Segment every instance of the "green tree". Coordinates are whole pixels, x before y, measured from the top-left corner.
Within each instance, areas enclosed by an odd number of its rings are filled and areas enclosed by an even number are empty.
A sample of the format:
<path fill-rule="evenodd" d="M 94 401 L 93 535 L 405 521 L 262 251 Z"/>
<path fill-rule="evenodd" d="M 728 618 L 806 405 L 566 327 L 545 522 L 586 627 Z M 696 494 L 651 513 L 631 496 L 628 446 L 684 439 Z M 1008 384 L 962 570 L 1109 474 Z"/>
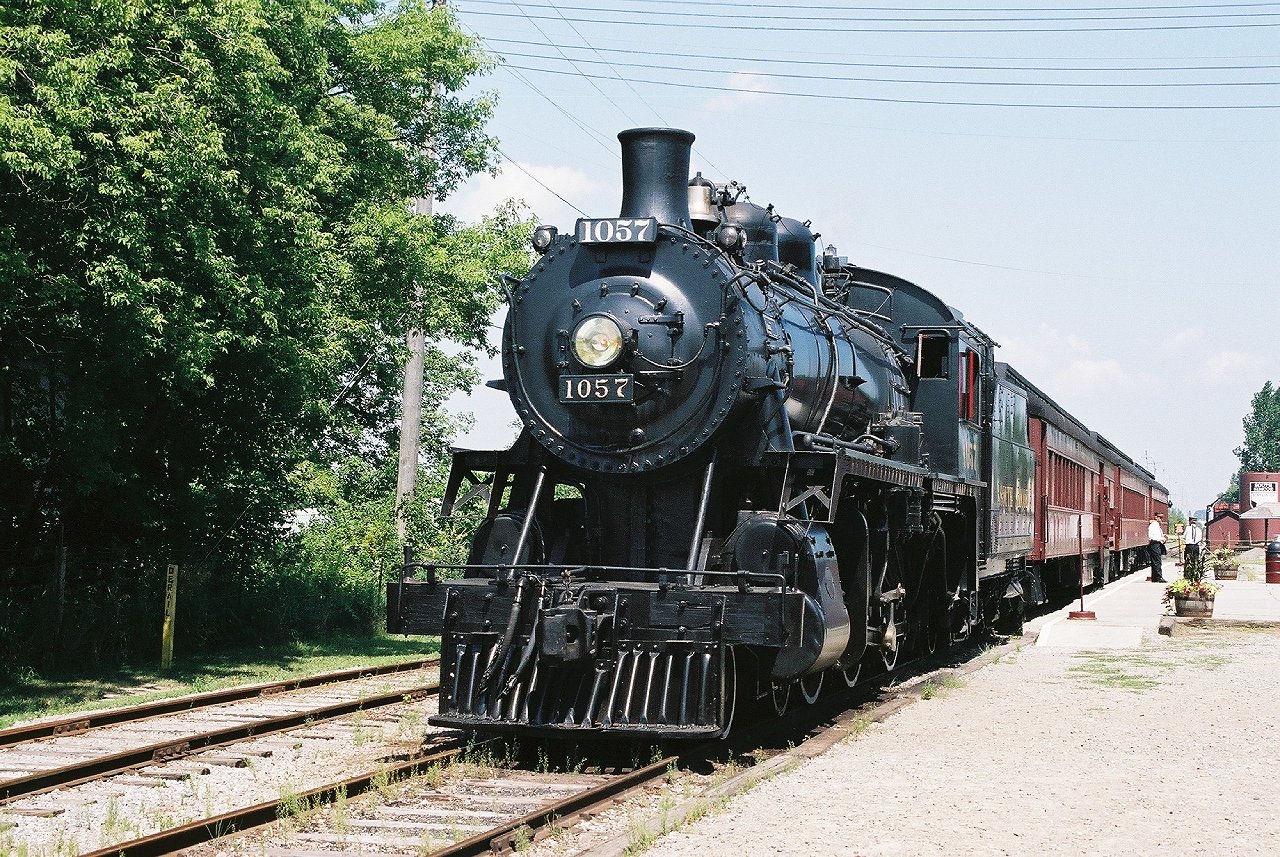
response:
<path fill-rule="evenodd" d="M 464 176 L 492 165 L 495 145 L 483 130 L 490 102 L 456 94 L 490 62 L 445 10 L 414 0 L 387 7 L 375 0 L 242 0 L 230 4 L 152 0 L 11 0 L 0 7 L 0 542 L 0 648 L 13 657 L 58 645 L 102 655 L 127 650 L 132 616 L 155 602 L 156 571 L 171 561 L 202 570 L 187 582 L 224 594 L 232 616 L 250 570 L 275 548 L 287 512 L 301 504 L 301 471 L 358 457 L 375 461 L 396 427 L 395 391 L 403 362 L 402 331 L 420 325 L 430 336 L 480 348 L 497 297 L 486 284 L 496 267 L 518 267 L 518 218 L 508 211 L 478 228 L 410 214 L 405 200 L 431 192 L 446 195 Z M 472 380 L 467 361 L 438 359 L 434 381 L 446 391 Z M 411 308 L 415 283 L 426 297 L 421 310 Z"/>
<path fill-rule="evenodd" d="M 1234 451 L 1246 471 L 1271 471 L 1280 470 L 1280 388 L 1267 381 L 1252 400 L 1250 413 L 1244 418 L 1244 444 Z"/>

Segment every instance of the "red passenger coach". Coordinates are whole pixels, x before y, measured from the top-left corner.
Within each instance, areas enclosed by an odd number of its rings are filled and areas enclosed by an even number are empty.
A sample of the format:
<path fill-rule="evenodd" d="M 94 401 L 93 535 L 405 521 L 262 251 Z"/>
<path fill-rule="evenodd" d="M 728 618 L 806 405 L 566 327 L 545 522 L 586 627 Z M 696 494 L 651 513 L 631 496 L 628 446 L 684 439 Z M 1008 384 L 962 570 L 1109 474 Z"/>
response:
<path fill-rule="evenodd" d="M 1147 528 L 1152 510 L 1167 515 L 1169 501 L 1167 491 L 1144 469 L 1102 437 L 1086 427 L 1013 369 L 1007 372 L 1028 391 L 1029 440 L 1036 459 L 1034 537 L 1028 561 L 1038 567 L 1046 586 L 1061 588 L 1104 583 L 1130 570 L 1141 549 L 1147 545 Z"/>

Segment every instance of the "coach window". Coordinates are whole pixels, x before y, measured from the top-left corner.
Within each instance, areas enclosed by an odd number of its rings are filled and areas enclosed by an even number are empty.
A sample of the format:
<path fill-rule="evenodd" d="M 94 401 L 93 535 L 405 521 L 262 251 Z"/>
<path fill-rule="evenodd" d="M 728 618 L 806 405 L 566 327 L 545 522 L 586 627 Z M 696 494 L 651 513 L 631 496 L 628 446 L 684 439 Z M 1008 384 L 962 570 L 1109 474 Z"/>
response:
<path fill-rule="evenodd" d="M 917 346 L 917 372 L 919 378 L 948 378 L 950 336 L 943 332 L 922 332 L 918 335 Z"/>
<path fill-rule="evenodd" d="M 978 413 L 978 378 L 979 356 L 976 351 L 966 351 L 959 354 L 959 406 L 961 417 L 966 420 L 976 422 Z"/>

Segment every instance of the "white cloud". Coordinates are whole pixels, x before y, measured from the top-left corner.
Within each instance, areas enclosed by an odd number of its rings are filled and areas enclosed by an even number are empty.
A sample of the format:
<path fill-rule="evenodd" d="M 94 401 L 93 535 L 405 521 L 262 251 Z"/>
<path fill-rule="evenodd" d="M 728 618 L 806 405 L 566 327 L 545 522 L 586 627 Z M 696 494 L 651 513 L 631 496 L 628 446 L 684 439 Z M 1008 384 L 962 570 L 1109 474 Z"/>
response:
<path fill-rule="evenodd" d="M 503 162 L 496 177 L 485 174 L 474 176 L 453 195 L 439 204 L 438 209 L 470 222 L 478 221 L 482 215 L 491 214 L 498 205 L 510 198 L 524 202 L 542 223 L 570 225 L 581 215 L 559 198 L 557 194 L 585 211 L 601 210 L 597 197 L 612 187 L 573 167 Z"/>
<path fill-rule="evenodd" d="M 1141 370 L 1134 371 L 1118 358 L 1094 356 L 1095 344 L 1075 334 L 1058 330 L 1042 323 L 1034 335 L 1004 340 L 998 354 L 1000 359 L 1012 365 L 1053 398 L 1063 403 L 1103 396 L 1131 394 L 1139 388 L 1150 384 L 1153 376 Z"/>
<path fill-rule="evenodd" d="M 729 84 L 736 92 L 712 96 L 706 103 L 706 109 L 711 112 L 735 112 L 760 103 L 772 97 L 769 91 L 768 78 L 749 72 L 736 72 L 730 77 Z"/>
<path fill-rule="evenodd" d="M 1205 336 L 1204 330 L 1195 326 L 1178 331 L 1166 337 L 1163 346 L 1165 353 L 1174 354 L 1190 350 L 1204 342 Z"/>
<path fill-rule="evenodd" d="M 1211 355 L 1204 361 L 1201 372 L 1201 380 L 1206 383 L 1219 384 L 1226 383 L 1235 384 L 1245 377 L 1249 377 L 1255 374 L 1254 364 L 1255 359 L 1240 351 L 1226 350 Z"/>

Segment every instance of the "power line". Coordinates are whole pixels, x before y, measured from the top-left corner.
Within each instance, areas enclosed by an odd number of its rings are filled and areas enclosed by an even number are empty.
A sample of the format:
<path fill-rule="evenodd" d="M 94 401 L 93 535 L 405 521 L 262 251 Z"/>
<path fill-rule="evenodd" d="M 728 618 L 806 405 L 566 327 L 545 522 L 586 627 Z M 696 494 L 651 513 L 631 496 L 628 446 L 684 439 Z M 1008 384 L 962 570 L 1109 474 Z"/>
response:
<path fill-rule="evenodd" d="M 1161 138 L 1157 139 L 1133 137 L 1093 137 L 1042 135 L 1000 134 L 988 132 L 966 132 L 935 127 L 923 128 L 909 128 L 859 123 L 855 124 L 813 120 L 804 118 L 793 118 L 791 123 L 846 130 L 868 130 L 917 135 L 987 139 L 1096 143 L 1132 143 L 1144 145 L 1156 144 L 1191 145 L 1250 145 L 1261 144 L 1272 145 L 1280 141 L 1276 139 L 1261 139 Z"/>
<path fill-rule="evenodd" d="M 1121 11 L 1183 10 L 1205 8 L 1259 8 L 1280 6 L 1277 2 L 1121 6 L 1104 8 L 1072 6 L 1068 7 L 910 7 L 839 4 L 820 4 L 804 3 L 799 6 L 790 6 L 773 2 L 755 3 L 730 0 L 642 0 L 619 0 L 619 2 L 641 2 L 656 5 L 675 5 L 691 7 L 729 6 L 735 8 L 797 9 L 814 10 L 917 12 L 986 12 Z"/>
<path fill-rule="evenodd" d="M 864 241 L 854 240 L 849 243 L 925 258 L 973 266 L 1023 273 L 1027 273 L 1110 282 L 1125 282 L 1148 285 L 1167 285 L 1167 281 L 1153 281 L 1093 274 L 1070 273 L 1018 267 L 970 260 L 953 257 L 934 255 Z M 1202 282 L 1203 287 L 1231 287 L 1240 286 L 1252 288 L 1267 288 L 1260 283 L 1236 282 Z"/>
<path fill-rule="evenodd" d="M 928 10 L 903 9 L 895 10 L 896 16 L 824 15 L 822 19 L 827 22 L 898 23 L 1008 23 L 1094 21 L 1142 21 L 1275 18 L 1279 12 L 1246 12 L 1140 15 L 1058 15 L 994 16 L 986 13 L 992 10 L 966 10 L 974 14 L 969 17 L 901 17 L 901 15 L 929 11 L 941 11 L 964 14 L 965 10 Z M 733 20 L 759 20 L 763 18 L 773 21 L 814 21 L 814 15 L 807 10 L 796 7 L 774 6 L 766 16 L 758 13 L 663 11 L 665 17 L 692 18 L 712 18 L 718 21 Z M 581 12 L 601 12 L 615 14 L 632 14 L 614 7 L 601 6 L 566 5 L 562 9 Z M 475 5 L 504 6 L 508 4 L 502 0 L 468 0 Z M 781 9 L 795 8 L 806 13 L 801 15 L 777 14 Z M 1097 9 L 1091 11 L 1110 12 L 1117 10 Z M 653 10 L 635 10 L 642 15 Z"/>
<path fill-rule="evenodd" d="M 893 68 L 929 70 L 1109 72 L 1206 71 L 1247 71 L 1280 69 L 1280 64 L 1153 66 L 1140 67 L 1128 66 L 1088 66 L 966 65 L 911 63 L 882 63 L 809 59 L 791 59 L 768 57 L 697 53 L 692 55 L 690 51 L 652 51 L 618 48 L 602 48 L 592 44 L 591 49 L 598 54 L 602 52 L 642 56 L 688 58 L 692 56 L 705 60 L 718 60 L 730 62 L 752 62 L 769 64 L 864 68 Z M 490 37 L 486 40 L 491 43 L 581 49 L 575 46 L 554 44 L 541 41 L 497 38 Z M 987 58 L 973 58 L 979 62 Z"/>
<path fill-rule="evenodd" d="M 627 112 L 590 78 L 586 78 L 593 88 L 611 104 L 616 109 L 632 123 L 636 125 L 636 121 Z M 518 2 L 515 7 L 520 10 L 540 34 L 547 38 L 546 34 L 538 24 L 526 13 L 521 5 Z M 557 46 L 557 50 L 560 50 L 561 56 L 578 70 L 574 60 L 565 55 Z M 570 22 L 570 26 L 576 34 L 578 30 Z M 577 60 L 581 62 L 594 62 L 589 60 Z M 555 8 L 554 3 L 551 8 Z M 563 13 L 560 18 L 564 18 Z"/>
<path fill-rule="evenodd" d="M 668 124 L 658 111 L 644 99 L 642 95 L 627 81 L 610 66 L 610 70 L 614 72 L 615 78 L 626 83 L 628 87 L 645 106 L 664 124 Z M 600 59 L 608 64 L 604 57 L 578 29 L 575 25 L 565 19 L 569 26 L 587 48 L 593 51 Z M 550 6 L 564 19 L 565 17 L 555 3 L 548 0 Z M 634 119 L 624 112 L 628 119 L 634 123 Z M 582 48 L 571 48 L 577 50 Z"/>
<path fill-rule="evenodd" d="M 721 31 L 796 32 L 814 34 L 873 33 L 927 33 L 961 35 L 966 34 L 1063 33 L 1074 32 L 1101 33 L 1273 28 L 1280 27 L 1280 21 L 1202 24 L 1176 24 L 1124 27 L 1013 27 L 991 28 L 899 27 L 845 27 L 762 25 L 727 24 L 721 20 L 703 23 L 677 22 L 655 19 L 635 20 L 580 17 L 532 15 L 533 19 L 595 24 L 713 30 Z M 516 13 L 469 10 L 469 14 L 493 17 L 512 18 L 527 17 Z M 968 23 L 960 19 L 949 19 L 947 23 Z M 472 0 L 472 2 L 487 2 L 490 0 Z"/>
<path fill-rule="evenodd" d="M 586 125 L 568 111 L 561 105 L 549 97 L 517 70 L 505 63 L 502 67 L 512 71 L 513 75 L 535 93 L 545 100 L 561 113 L 599 145 L 615 157 L 621 158 L 617 151 L 611 148 L 600 133 Z M 470 27 L 459 21 L 460 26 L 467 30 L 477 39 L 484 42 L 484 37 Z"/>
<path fill-rule="evenodd" d="M 860 102 L 912 104 L 946 106 L 968 106 L 1039 109 L 1153 110 L 1255 110 L 1280 108 L 1280 104 L 1251 104 L 1217 105 L 1196 104 L 1178 105 L 1160 104 L 1154 105 L 1063 103 L 997 102 L 900 98 L 770 90 L 749 90 L 745 88 L 633 78 L 633 82 L 687 89 L 724 92 L 736 94 L 750 94 Z M 576 72 L 505 64 L 503 67 L 538 73 L 566 76 L 586 76 Z"/>
<path fill-rule="evenodd" d="M 513 71 L 515 77 L 535 92 L 554 107 L 560 112 L 582 131 L 608 151 L 616 158 L 620 158 L 619 152 L 610 146 L 606 141 L 607 137 L 584 123 L 575 116 L 567 111 L 557 102 L 549 97 L 525 77 L 513 66 L 506 64 L 502 67 Z M 699 149 L 694 147 L 698 154 L 711 168 L 727 176 L 727 174 L 717 166 Z M 665 124 L 670 124 L 658 114 L 658 111 L 646 102 L 640 94 L 628 81 L 628 85 L 636 94 L 659 118 Z M 466 27 L 474 36 L 484 42 L 489 42 L 486 39 L 470 27 Z M 632 118 L 620 107 L 610 99 L 609 99 L 628 119 Z M 577 29 L 570 24 L 571 27 L 585 42 L 586 40 Z M 590 76 L 582 74 L 584 78 Z M 538 28 L 540 33 L 542 28 Z M 599 91 L 599 87 L 594 87 Z M 602 90 L 600 94 L 604 95 Z M 538 25 L 534 24 L 535 28 Z M 495 54 L 499 52 L 494 51 Z"/>
<path fill-rule="evenodd" d="M 665 125 L 670 124 L 653 105 L 649 103 L 630 81 L 618 73 L 611 63 L 604 57 L 578 29 L 571 21 L 570 23 L 553 1 L 548 0 L 549 4 L 569 26 L 584 44 L 597 55 L 604 64 L 608 65 L 610 70 L 614 72 L 615 79 L 624 82 L 636 97 Z M 699 148 L 695 146 L 694 149 L 704 161 L 715 170 L 724 176 L 724 172 L 709 159 Z M 618 109 L 634 123 L 634 119 L 619 107 Z M 581 48 L 571 48 L 576 50 Z M 610 103 L 614 103 L 610 98 Z"/>
<path fill-rule="evenodd" d="M 763 77 L 832 82 L 894 83 L 928 85 L 1085 88 L 1165 88 L 1255 86 L 1278 86 L 1280 81 L 1186 81 L 1164 82 L 1084 82 L 1028 81 L 954 80 L 932 80 L 824 75 L 758 71 L 747 69 L 723 70 L 664 64 L 663 70 L 709 74 L 751 74 Z M 616 65 L 626 68 L 651 68 L 653 64 L 619 62 L 610 64 L 606 61 L 579 59 L 579 63 Z M 539 54 L 508 52 L 502 56 L 557 61 L 556 57 Z"/>
<path fill-rule="evenodd" d="M 547 185 L 531 172 L 518 162 L 511 158 L 503 152 L 501 148 L 497 148 L 498 153 L 507 161 L 530 177 L 537 184 L 584 217 L 588 217 L 587 213 L 569 201 L 556 191 Z"/>

